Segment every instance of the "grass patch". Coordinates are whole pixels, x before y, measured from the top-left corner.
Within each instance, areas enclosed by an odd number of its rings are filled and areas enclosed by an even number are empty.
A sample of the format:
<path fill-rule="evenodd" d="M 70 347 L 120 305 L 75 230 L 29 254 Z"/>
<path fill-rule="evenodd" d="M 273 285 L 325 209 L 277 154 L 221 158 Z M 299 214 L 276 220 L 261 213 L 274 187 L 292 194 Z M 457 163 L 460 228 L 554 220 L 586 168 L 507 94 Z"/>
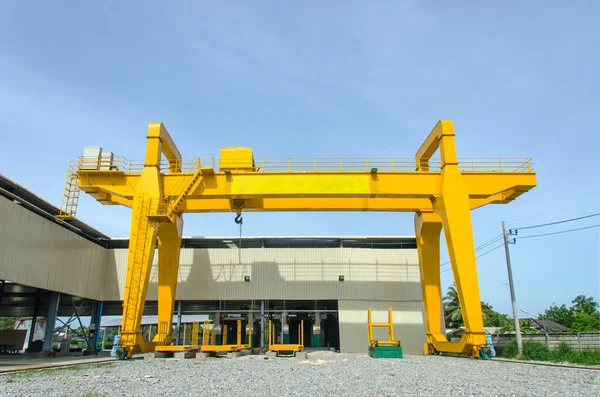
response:
<path fill-rule="evenodd" d="M 517 357 L 518 351 L 516 341 L 511 341 L 504 346 L 498 356 L 504 358 L 519 358 L 523 360 L 559 362 L 567 362 L 576 364 L 591 365 L 600 365 L 600 350 L 590 348 L 579 350 L 575 350 L 565 343 L 559 345 L 556 349 L 550 350 L 545 344 L 534 342 L 523 342 L 523 353 L 521 357 Z"/>

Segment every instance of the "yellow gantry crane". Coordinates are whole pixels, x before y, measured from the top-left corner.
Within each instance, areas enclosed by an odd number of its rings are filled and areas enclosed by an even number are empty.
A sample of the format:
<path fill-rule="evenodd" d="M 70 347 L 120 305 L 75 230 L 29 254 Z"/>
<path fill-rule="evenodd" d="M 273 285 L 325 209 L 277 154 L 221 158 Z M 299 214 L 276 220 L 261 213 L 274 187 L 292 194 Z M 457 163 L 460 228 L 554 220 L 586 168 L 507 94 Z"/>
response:
<path fill-rule="evenodd" d="M 74 218 L 80 189 L 104 204 L 119 204 L 132 208 L 132 216 L 120 343 L 129 357 L 135 352 L 153 351 L 156 347 L 172 345 L 172 324 L 183 224 L 183 212 L 235 212 L 239 222 L 242 211 L 366 211 L 413 212 L 420 267 L 427 334 L 424 354 L 440 352 L 465 352 L 477 357 L 486 343 L 480 301 L 471 217 L 471 210 L 487 204 L 505 204 L 534 187 L 537 180 L 530 159 L 457 159 L 453 121 L 443 120 L 438 122 L 417 152 L 414 159 L 254 159 L 250 148 L 222 148 L 218 164 L 212 156 L 204 156 L 185 162 L 163 123 L 149 123 L 145 161 L 131 161 L 110 155 L 84 156 L 70 164 L 59 220 L 68 221 Z M 449 342 L 441 331 L 440 234 L 443 229 L 448 247 L 450 260 L 465 324 L 465 332 L 460 342 Z M 158 241 L 158 308 L 159 332 L 152 342 L 144 341 L 140 329 L 152 261 Z M 160 162 L 163 154 L 169 163 Z M 439 159 L 431 159 L 439 150 Z"/>

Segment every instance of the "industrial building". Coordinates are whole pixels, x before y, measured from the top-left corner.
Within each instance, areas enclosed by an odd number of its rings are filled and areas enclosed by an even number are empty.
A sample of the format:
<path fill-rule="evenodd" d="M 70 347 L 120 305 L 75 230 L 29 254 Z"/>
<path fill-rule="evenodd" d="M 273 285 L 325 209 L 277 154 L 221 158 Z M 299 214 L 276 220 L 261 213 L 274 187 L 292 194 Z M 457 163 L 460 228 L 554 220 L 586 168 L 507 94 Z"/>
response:
<path fill-rule="evenodd" d="M 244 325 L 252 325 L 255 347 L 264 341 L 265 322 L 270 319 L 289 325 L 291 339 L 300 320 L 304 320 L 306 347 L 329 347 L 345 353 L 365 353 L 368 347 L 367 326 L 367 309 L 372 306 L 375 321 L 386 319 L 388 308 L 393 308 L 396 337 L 401 340 L 406 354 L 422 354 L 426 335 L 416 242 L 414 237 L 242 237 L 240 250 L 238 238 L 184 237 L 182 241 L 175 308 L 175 314 L 207 314 L 214 322 L 225 323 L 231 319 L 243 319 Z M 48 316 L 50 324 L 56 324 L 56 316 L 72 316 L 74 309 L 80 315 L 92 316 L 97 324 L 100 316 L 121 316 L 127 265 L 128 240 L 111 238 L 76 219 L 69 223 L 56 221 L 59 209 L 10 179 L 0 176 L 0 281 L 0 316 Z M 155 315 L 157 311 L 157 256 L 155 256 L 144 311 L 144 315 Z"/>

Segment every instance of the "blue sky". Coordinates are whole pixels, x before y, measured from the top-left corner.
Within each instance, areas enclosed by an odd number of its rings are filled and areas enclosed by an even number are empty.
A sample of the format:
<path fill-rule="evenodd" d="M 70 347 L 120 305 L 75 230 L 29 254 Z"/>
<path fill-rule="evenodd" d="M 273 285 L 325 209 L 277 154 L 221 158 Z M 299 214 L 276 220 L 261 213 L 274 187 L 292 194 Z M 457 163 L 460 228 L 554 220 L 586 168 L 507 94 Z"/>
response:
<path fill-rule="evenodd" d="M 34 7 L 18 1 L 0 2 L 0 127 L 3 140 L 0 171 L 59 205 L 68 161 L 81 155 L 83 146 L 97 145 L 133 160 L 143 158 L 146 128 L 149 121 L 164 121 L 185 157 L 219 151 L 220 146 L 252 146 L 256 157 L 411 157 L 438 119 L 454 119 L 459 157 L 532 157 L 538 174 L 538 187 L 507 206 L 488 206 L 473 212 L 475 243 L 482 244 L 501 233 L 501 221 L 525 218 L 558 210 L 566 210 L 509 223 L 509 227 L 530 225 L 600 212 L 597 119 L 600 90 L 597 16 L 600 11 L 598 2 L 495 2 L 358 2 L 151 2 L 124 4 L 120 2 L 38 2 Z M 600 299 L 600 231 L 596 229 L 520 241 L 511 247 L 518 307 L 536 313 L 554 303 L 567 303 L 580 293 Z M 329 213 L 257 213 L 245 215 L 245 235 L 413 235 L 413 214 Z M 499 249 L 478 260 L 481 298 L 507 314 L 511 311 L 503 251 Z M 77 216 L 109 235 L 120 238 L 128 235 L 129 209 L 103 206 L 83 195 Z M 191 236 L 237 235 L 232 214 L 186 215 L 184 235 Z M 531 234 L 598 224 L 599 217 L 546 229 L 534 229 Z M 452 282 L 451 272 L 444 272 L 444 288 Z"/>

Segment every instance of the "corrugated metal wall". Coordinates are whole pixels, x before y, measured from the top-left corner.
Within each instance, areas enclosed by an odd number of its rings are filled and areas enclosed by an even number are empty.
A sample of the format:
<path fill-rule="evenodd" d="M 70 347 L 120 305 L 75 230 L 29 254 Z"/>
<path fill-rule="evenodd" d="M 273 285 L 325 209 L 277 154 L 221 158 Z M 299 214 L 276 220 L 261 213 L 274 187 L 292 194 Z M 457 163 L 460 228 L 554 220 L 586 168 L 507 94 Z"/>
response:
<path fill-rule="evenodd" d="M 242 249 L 242 264 L 238 259 L 238 251 L 234 249 L 181 249 L 177 299 L 183 300 L 310 299 L 340 299 L 374 301 L 421 301 L 420 278 L 416 250 L 367 249 L 343 248 L 323 248 L 319 249 L 293 248 L 261 249 Z M 103 298 L 107 300 L 122 300 L 123 296 L 127 262 L 127 249 L 116 249 L 109 252 L 106 286 Z M 155 301 L 157 290 L 157 273 L 156 269 L 157 255 L 155 255 L 147 298 Z M 250 276 L 251 282 L 244 282 L 244 276 Z M 344 275 L 345 281 L 338 281 L 339 275 Z"/>
<path fill-rule="evenodd" d="M 368 347 L 367 315 L 369 306 L 373 311 L 373 322 L 378 323 L 387 323 L 388 310 L 390 306 L 393 311 L 393 316 L 395 339 L 400 340 L 405 354 L 422 354 L 425 341 L 426 332 L 424 320 L 422 299 L 420 295 L 411 301 L 373 301 L 351 300 L 339 300 L 340 351 L 346 353 L 367 353 Z M 374 339 L 388 340 L 387 328 L 374 328 Z"/>
<path fill-rule="evenodd" d="M 337 248 L 290 248 L 262 249 L 242 249 L 240 264 L 237 249 L 182 249 L 181 253 L 177 299 L 182 300 L 314 300 L 339 300 L 340 342 L 342 352 L 366 352 L 368 346 L 366 320 L 368 306 L 374 308 L 374 321 L 385 321 L 388 306 L 393 308 L 397 334 L 407 354 L 421 354 L 425 336 L 419 270 L 416 250 Z M 98 300 L 122 301 L 127 267 L 127 249 L 106 250 L 6 199 L 0 199 L 0 278 L 26 285 Z M 157 253 L 151 273 L 147 300 L 157 300 Z M 251 282 L 244 282 L 244 276 L 250 276 Z M 340 275 L 344 275 L 345 281 L 337 281 Z M 385 337 L 385 332 L 381 329 L 381 337 Z"/>
<path fill-rule="evenodd" d="M 93 299 L 99 299 L 104 285 L 104 270 L 106 266 L 107 250 L 27 210 L 7 199 L 0 198 L 0 269 L 0 278 L 25 285 Z"/>

